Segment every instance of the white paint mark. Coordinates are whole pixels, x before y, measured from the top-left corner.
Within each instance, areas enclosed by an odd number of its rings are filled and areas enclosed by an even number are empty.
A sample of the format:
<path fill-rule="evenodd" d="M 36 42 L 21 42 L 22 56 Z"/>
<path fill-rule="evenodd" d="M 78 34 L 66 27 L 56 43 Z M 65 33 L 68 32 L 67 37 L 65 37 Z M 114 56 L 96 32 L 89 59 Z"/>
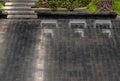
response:
<path fill-rule="evenodd" d="M 102 28 L 100 29 L 102 29 L 102 33 L 107 34 L 108 34 L 109 39 L 111 36 L 112 38 L 112 31 L 111 33 L 112 25 L 111 20 L 95 20 L 94 24 L 94 28 L 96 28 L 97 24 L 104 24 L 102 25 L 107 24 L 109 25 L 109 28 L 108 29 Z"/>
<path fill-rule="evenodd" d="M 85 37 L 84 32 L 84 28 L 87 28 L 87 24 L 85 20 L 70 20 L 69 22 L 69 26 L 71 29 L 73 23 L 74 24 L 83 24 L 83 28 L 78 28 L 74 29 L 75 34 L 76 33 L 80 33 L 81 35 L 81 37 Z"/>
<path fill-rule="evenodd" d="M 45 34 L 51 34 L 52 37 L 54 37 L 54 31 L 53 30 L 55 29 L 50 29 L 48 26 L 46 30 L 43 26 L 43 24 L 55 24 L 56 28 L 58 28 L 57 20 L 41 20 L 41 26 L 43 29 L 42 33 Z"/>

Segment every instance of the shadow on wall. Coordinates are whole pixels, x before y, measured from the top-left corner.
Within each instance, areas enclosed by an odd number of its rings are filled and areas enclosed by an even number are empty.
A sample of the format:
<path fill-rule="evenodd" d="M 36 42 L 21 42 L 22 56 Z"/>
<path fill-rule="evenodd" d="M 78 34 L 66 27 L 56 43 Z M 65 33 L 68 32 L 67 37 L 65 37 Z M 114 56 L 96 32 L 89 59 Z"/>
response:
<path fill-rule="evenodd" d="M 115 19 L 117 15 L 117 14 L 113 12 L 103 13 L 104 12 L 98 13 L 91 13 L 85 12 L 87 13 L 75 12 L 68 12 L 70 13 L 62 12 L 55 12 L 49 11 L 45 12 L 41 11 L 36 11 L 37 14 L 39 19 L 44 18 L 45 20 L 45 18 L 49 19 L 47 18 L 52 19 L 52 18 L 56 19 L 60 19 L 58 18 L 63 19 L 67 18 L 70 19 Z"/>
<path fill-rule="evenodd" d="M 2 10 L 0 10 L 0 19 L 6 19 L 7 18 L 7 14 L 2 12 Z"/>

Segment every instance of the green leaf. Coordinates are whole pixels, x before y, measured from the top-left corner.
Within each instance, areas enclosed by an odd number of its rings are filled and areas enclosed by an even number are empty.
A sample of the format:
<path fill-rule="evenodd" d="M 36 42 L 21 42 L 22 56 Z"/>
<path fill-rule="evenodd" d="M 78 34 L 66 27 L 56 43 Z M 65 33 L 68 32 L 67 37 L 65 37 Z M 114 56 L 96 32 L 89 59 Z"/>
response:
<path fill-rule="evenodd" d="M 2 3 L 0 3 L 0 8 L 3 8 L 4 7 Z"/>

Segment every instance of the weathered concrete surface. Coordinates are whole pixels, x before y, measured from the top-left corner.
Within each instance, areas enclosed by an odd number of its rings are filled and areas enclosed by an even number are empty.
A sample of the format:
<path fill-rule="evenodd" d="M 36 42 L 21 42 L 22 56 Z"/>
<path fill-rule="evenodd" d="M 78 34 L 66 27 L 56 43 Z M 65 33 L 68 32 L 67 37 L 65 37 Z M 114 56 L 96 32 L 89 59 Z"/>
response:
<path fill-rule="evenodd" d="M 55 29 L 53 30 L 54 36 L 55 37 L 51 37 L 50 33 L 46 35 L 42 33 L 45 30 L 40 27 L 40 21 L 42 20 L 36 20 L 32 19 L 34 20 L 0 20 L 0 24 L 2 24 L 0 27 L 0 81 L 120 81 L 120 50 L 120 21 L 118 20 L 112 20 L 113 26 L 114 28 L 112 29 L 113 35 L 111 38 L 109 38 L 105 36 L 99 36 L 95 29 L 93 28 L 93 24 L 92 24 L 94 20 L 87 20 L 87 24 L 89 24 L 86 30 L 85 31 L 85 36 L 87 37 L 82 38 L 77 34 L 74 33 L 74 31 L 68 28 L 68 22 L 69 20 L 58 19 L 58 26 L 61 28 Z M 40 62 L 42 64 L 39 66 Z M 41 75 L 39 74 L 42 73 Z"/>

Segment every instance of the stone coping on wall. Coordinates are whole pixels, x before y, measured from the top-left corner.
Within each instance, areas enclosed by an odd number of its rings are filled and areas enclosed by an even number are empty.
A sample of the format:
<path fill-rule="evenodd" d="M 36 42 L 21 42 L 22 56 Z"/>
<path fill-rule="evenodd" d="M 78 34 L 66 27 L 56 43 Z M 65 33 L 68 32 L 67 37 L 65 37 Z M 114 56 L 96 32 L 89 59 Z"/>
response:
<path fill-rule="evenodd" d="M 116 19 L 119 20 L 120 20 L 120 16 L 117 16 Z"/>
<path fill-rule="evenodd" d="M 31 8 L 36 11 L 51 11 L 51 8 L 33 8 L 35 7 Z M 75 8 L 74 11 L 77 11 L 82 12 L 86 11 L 87 7 L 83 7 L 81 8 Z M 57 11 L 68 11 L 68 9 L 66 8 L 57 8 Z"/>

